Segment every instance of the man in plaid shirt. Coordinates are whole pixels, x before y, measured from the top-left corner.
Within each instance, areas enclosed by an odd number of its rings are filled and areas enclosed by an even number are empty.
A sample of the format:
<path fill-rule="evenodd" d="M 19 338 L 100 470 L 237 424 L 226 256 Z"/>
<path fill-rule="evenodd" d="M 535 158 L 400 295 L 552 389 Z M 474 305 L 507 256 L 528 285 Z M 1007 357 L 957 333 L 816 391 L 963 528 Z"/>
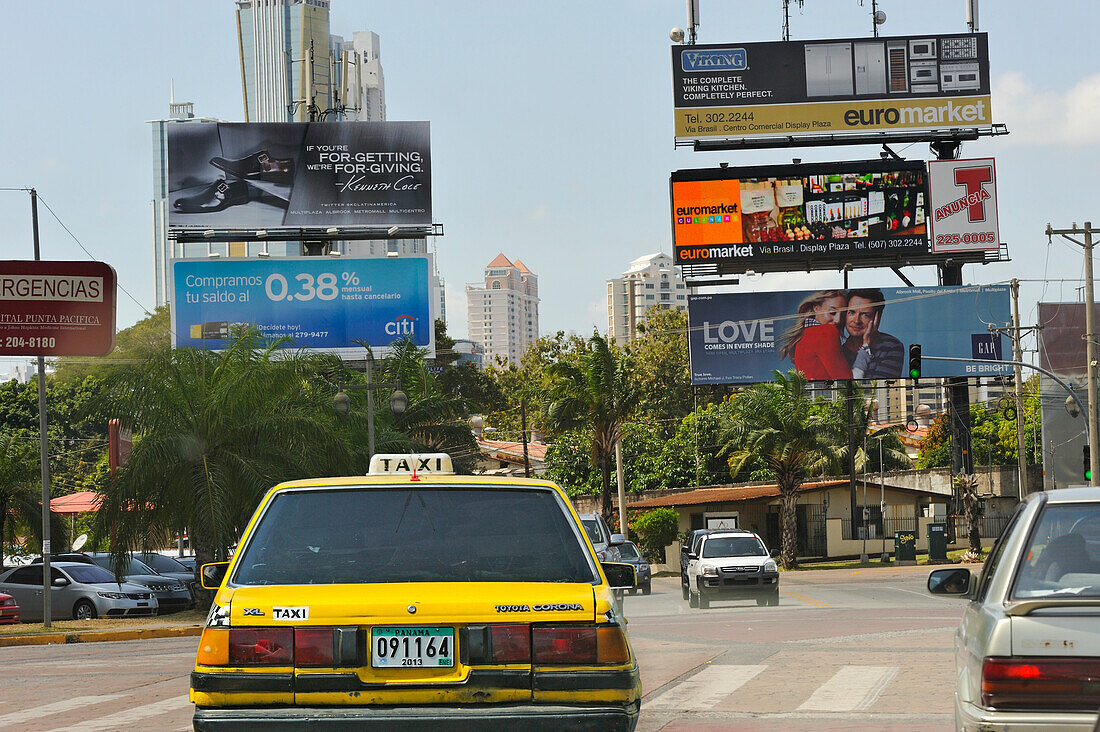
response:
<path fill-rule="evenodd" d="M 845 325 L 848 335 L 844 345 L 844 353 L 853 368 L 853 379 L 892 379 L 901 377 L 904 355 L 904 346 L 898 339 L 891 335 L 879 331 L 882 313 L 885 307 L 884 296 L 881 290 L 876 288 L 851 289 L 848 294 L 848 309 L 845 316 Z"/>

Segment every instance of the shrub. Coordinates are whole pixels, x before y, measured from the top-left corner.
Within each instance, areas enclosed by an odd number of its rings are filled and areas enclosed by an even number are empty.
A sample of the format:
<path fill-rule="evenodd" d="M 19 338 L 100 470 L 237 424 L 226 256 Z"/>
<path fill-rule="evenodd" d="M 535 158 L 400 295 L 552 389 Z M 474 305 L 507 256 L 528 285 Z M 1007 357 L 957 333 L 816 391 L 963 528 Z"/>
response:
<path fill-rule="evenodd" d="M 675 510 L 668 508 L 657 508 L 640 515 L 632 523 L 632 529 L 636 536 L 636 540 L 645 554 L 663 563 L 665 547 L 677 540 L 678 533 L 679 515 Z"/>

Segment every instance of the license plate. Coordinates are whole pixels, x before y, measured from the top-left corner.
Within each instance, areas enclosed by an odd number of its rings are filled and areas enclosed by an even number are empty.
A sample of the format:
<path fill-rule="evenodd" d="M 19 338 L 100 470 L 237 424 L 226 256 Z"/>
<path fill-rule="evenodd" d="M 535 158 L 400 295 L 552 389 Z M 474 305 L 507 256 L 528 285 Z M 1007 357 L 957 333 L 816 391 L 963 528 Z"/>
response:
<path fill-rule="evenodd" d="M 371 632 L 371 666 L 377 668 L 418 667 L 449 668 L 454 667 L 454 631 L 452 627 L 395 626 L 397 627 L 372 627 Z"/>

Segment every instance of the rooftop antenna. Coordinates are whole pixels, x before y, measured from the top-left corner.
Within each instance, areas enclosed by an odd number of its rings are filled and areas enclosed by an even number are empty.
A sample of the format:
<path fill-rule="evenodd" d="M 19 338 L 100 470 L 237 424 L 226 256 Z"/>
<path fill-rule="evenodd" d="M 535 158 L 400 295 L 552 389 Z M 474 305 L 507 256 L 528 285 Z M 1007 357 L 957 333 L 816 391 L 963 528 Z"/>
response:
<path fill-rule="evenodd" d="M 965 0 L 966 8 L 966 21 L 968 28 L 971 33 L 976 33 L 979 29 L 979 25 L 978 0 Z"/>
<path fill-rule="evenodd" d="M 699 6 L 700 0 L 686 0 L 688 33 L 688 43 L 694 45 L 697 40 L 697 33 L 696 29 L 699 24 Z"/>
<path fill-rule="evenodd" d="M 790 26 L 789 7 L 792 0 L 783 0 L 783 14 L 784 18 L 783 25 L 783 41 L 790 41 Z M 799 8 L 802 8 L 804 4 L 804 0 L 795 0 L 798 4 Z"/>
<path fill-rule="evenodd" d="M 878 38 L 879 36 L 878 27 L 886 22 L 887 17 L 885 12 L 878 9 L 877 6 L 877 0 L 871 0 L 872 13 L 871 11 L 873 37 Z M 863 0 L 860 0 L 860 5 L 863 6 Z"/>

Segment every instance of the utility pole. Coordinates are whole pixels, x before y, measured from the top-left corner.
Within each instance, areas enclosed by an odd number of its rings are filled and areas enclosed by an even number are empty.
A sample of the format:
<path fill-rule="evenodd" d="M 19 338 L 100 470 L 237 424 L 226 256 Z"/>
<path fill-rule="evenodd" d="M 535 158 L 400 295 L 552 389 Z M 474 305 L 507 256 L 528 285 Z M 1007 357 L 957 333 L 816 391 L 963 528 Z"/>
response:
<path fill-rule="evenodd" d="M 524 465 L 524 478 L 530 478 L 530 464 L 528 450 L 528 436 L 526 412 L 526 402 L 525 397 L 521 397 L 520 411 L 521 415 L 521 422 L 522 442 Z"/>
<path fill-rule="evenodd" d="M 625 492 L 624 473 L 621 438 L 621 433 L 620 437 L 616 440 L 615 445 L 617 489 L 617 497 L 619 509 L 619 532 L 629 539 L 626 519 L 625 514 L 626 507 L 625 500 Z"/>
<path fill-rule="evenodd" d="M 1096 486 L 1100 476 L 1100 439 L 1097 428 L 1097 381 L 1096 376 L 1097 362 L 1094 319 L 1093 245 L 1092 235 L 1096 231 L 1087 220 L 1082 230 L 1074 221 L 1072 228 L 1055 230 L 1048 224 L 1046 230 L 1048 240 L 1054 234 L 1058 234 L 1070 242 L 1082 247 L 1085 253 L 1085 305 L 1086 323 L 1085 332 L 1088 399 L 1086 418 L 1090 456 L 1091 485 Z M 1074 239 L 1069 235 L 1083 235 L 1084 242 Z"/>
<path fill-rule="evenodd" d="M 52 627 L 51 600 L 52 575 L 50 557 L 52 549 L 51 544 L 50 519 L 51 515 L 47 429 L 45 364 L 44 356 L 38 355 L 37 360 L 38 403 L 39 409 L 41 480 L 42 512 L 42 559 L 43 581 L 43 623 L 45 627 Z M 35 261 L 41 260 L 37 201 L 37 191 L 32 187 L 29 192 L 31 199 L 33 247 Z"/>
<path fill-rule="evenodd" d="M 1019 475 L 1018 482 L 1019 494 L 1018 498 L 1022 501 L 1027 493 L 1027 469 L 1025 449 L 1023 397 L 1022 370 L 1020 366 L 1014 366 L 1014 385 L 1016 413 L 1016 424 L 1018 455 L 1018 467 Z M 1011 282 L 1013 329 L 1013 361 L 1022 362 L 1022 343 L 1019 310 L 1019 280 L 1014 278 Z"/>

